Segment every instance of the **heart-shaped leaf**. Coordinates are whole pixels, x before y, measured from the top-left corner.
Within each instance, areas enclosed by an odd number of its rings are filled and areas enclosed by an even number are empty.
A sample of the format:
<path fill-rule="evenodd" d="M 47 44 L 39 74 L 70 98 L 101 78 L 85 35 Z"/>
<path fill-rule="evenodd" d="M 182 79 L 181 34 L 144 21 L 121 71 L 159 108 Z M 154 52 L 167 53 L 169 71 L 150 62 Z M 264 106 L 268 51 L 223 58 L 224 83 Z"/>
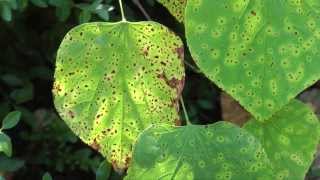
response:
<path fill-rule="evenodd" d="M 208 126 L 190 125 L 182 127 L 162 126 L 157 126 L 149 128 L 141 134 L 135 146 L 132 163 L 130 165 L 126 179 L 270 179 L 273 177 L 270 163 L 259 141 L 246 131 L 230 123 L 224 122 L 220 122 Z"/>
<path fill-rule="evenodd" d="M 117 23 L 92 23 L 81 25 L 71 30 L 64 39 L 58 51 L 56 65 L 54 89 L 55 105 L 60 115 L 74 132 L 86 143 L 97 149 L 118 169 L 126 168 L 131 156 L 132 145 L 139 133 L 151 124 L 163 123 L 174 124 L 179 121 L 177 102 L 184 84 L 183 47 L 181 40 L 165 27 L 155 22 L 142 22 L 136 23 L 121 22 Z"/>
<path fill-rule="evenodd" d="M 315 154 L 320 135 L 320 127 L 318 119 L 310 109 L 305 105 L 297 100 L 294 100 L 286 106 L 269 120 L 267 122 L 261 123 L 255 120 L 251 120 L 245 124 L 244 128 L 248 130 L 258 138 L 264 147 L 267 154 L 270 160 L 273 164 L 274 169 L 277 179 L 298 180 L 304 179 L 305 175 L 311 164 L 314 158 L 313 155 Z"/>
<path fill-rule="evenodd" d="M 156 0 L 160 3 L 167 8 L 170 12 L 179 22 L 183 22 L 184 20 L 184 15 L 185 9 L 187 2 L 187 0 Z"/>
<path fill-rule="evenodd" d="M 240 102 L 255 118 L 261 121 L 268 119 L 273 114 L 287 104 L 300 92 L 318 80 L 320 76 L 320 30 L 319 15 L 314 9 L 309 6 L 312 0 L 306 1 L 277 1 L 255 0 L 228 0 L 224 1 L 212 0 L 188 0 L 185 19 L 187 40 L 193 57 L 199 67 L 206 75 L 210 79 Z"/>

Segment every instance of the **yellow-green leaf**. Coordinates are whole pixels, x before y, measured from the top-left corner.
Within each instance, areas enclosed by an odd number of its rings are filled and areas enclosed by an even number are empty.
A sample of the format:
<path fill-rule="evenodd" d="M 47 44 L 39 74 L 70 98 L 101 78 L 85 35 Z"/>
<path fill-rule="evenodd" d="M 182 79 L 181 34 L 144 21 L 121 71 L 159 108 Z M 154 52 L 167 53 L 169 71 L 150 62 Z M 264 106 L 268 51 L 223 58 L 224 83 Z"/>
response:
<path fill-rule="evenodd" d="M 71 30 L 64 39 L 58 51 L 56 65 L 54 89 L 55 105 L 61 117 L 69 126 L 83 141 L 99 151 L 110 161 L 117 170 L 126 168 L 131 158 L 132 147 L 139 133 L 151 124 L 163 123 L 172 125 L 179 121 L 178 110 L 178 101 L 184 82 L 183 53 L 183 44 L 179 38 L 165 27 L 155 22 L 140 22 L 136 23 L 121 22 L 117 23 L 90 23 L 81 25 Z"/>

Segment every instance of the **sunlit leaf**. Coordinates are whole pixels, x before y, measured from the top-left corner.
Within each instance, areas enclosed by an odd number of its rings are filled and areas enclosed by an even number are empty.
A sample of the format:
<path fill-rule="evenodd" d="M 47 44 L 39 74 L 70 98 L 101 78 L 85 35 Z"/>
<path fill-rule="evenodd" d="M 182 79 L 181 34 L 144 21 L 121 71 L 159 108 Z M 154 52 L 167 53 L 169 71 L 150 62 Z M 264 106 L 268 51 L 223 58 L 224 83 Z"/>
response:
<path fill-rule="evenodd" d="M 255 120 L 251 120 L 243 127 L 256 136 L 262 143 L 269 158 L 273 164 L 273 165 L 277 179 L 298 180 L 304 179 L 305 175 L 312 163 L 318 142 L 319 142 L 320 132 L 320 128 L 319 121 L 311 109 L 302 103 L 294 99 L 290 104 L 286 106 L 280 111 L 274 115 L 271 119 L 264 123 L 260 123 Z"/>
<path fill-rule="evenodd" d="M 181 40 L 166 28 L 158 23 L 150 22 L 142 22 L 136 23 L 121 22 L 117 23 L 92 23 L 80 25 L 69 32 L 64 39 L 58 51 L 56 65 L 54 89 L 55 105 L 60 115 L 74 132 L 85 142 L 101 152 L 113 165 L 117 169 L 126 168 L 131 158 L 132 147 L 139 133 L 151 124 L 163 123 L 174 124 L 179 122 L 177 101 L 179 97 L 184 83 L 183 52 L 183 46 Z"/>
<path fill-rule="evenodd" d="M 224 122 L 220 122 L 208 126 L 190 125 L 182 127 L 162 126 L 157 126 L 149 128 L 140 135 L 135 147 L 132 162 L 128 171 L 128 175 L 126 179 L 164 179 L 184 179 L 188 180 L 199 179 L 264 179 L 272 179 L 272 169 L 265 153 L 261 145 L 258 140 L 244 130 L 230 123 Z"/>
<path fill-rule="evenodd" d="M 192 56 L 202 71 L 221 88 L 240 102 L 254 117 L 260 121 L 266 120 L 288 103 L 300 92 L 317 81 L 320 77 L 320 40 L 320 17 L 314 9 L 309 6 L 316 0 L 299 1 L 235 0 L 218 1 L 214 0 L 188 0 L 185 19 L 187 40 Z"/>

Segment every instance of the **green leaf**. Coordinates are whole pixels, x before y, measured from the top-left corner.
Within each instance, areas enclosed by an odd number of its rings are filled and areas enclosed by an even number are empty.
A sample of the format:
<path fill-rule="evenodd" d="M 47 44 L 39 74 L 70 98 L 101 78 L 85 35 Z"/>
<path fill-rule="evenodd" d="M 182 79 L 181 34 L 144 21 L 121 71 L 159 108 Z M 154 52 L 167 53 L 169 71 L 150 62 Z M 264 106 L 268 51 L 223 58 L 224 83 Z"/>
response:
<path fill-rule="evenodd" d="M 243 105 L 254 117 L 260 121 L 266 120 L 288 103 L 300 92 L 318 80 L 320 76 L 319 65 L 320 67 L 320 31 L 319 14 L 309 7 L 308 1 L 297 1 L 229 0 L 225 2 L 209 0 L 188 0 L 186 11 L 186 34 L 189 47 L 192 55 L 197 64 L 210 80 L 214 81 L 217 85 L 231 95 Z"/>
<path fill-rule="evenodd" d="M 22 167 L 24 166 L 24 162 L 25 161 L 14 158 L 12 158 L 4 156 L 0 156 L 0 171 L 3 172 L 12 172 L 16 171 Z"/>
<path fill-rule="evenodd" d="M 302 103 L 294 99 L 290 104 L 286 106 L 280 111 L 275 114 L 271 119 L 264 123 L 261 123 L 255 120 L 251 120 L 245 124 L 244 128 L 249 131 L 261 141 L 266 151 L 269 158 L 273 164 L 273 165 L 277 179 L 298 180 L 304 179 L 305 175 L 312 163 L 318 142 L 319 142 L 320 132 L 320 128 L 319 121 L 314 114 L 311 109 Z"/>
<path fill-rule="evenodd" d="M 29 101 L 32 100 L 34 95 L 33 90 L 33 85 L 32 83 L 28 83 L 22 88 L 17 89 L 13 90 L 10 94 L 10 97 L 18 104 L 24 103 Z"/>
<path fill-rule="evenodd" d="M 21 11 L 25 9 L 28 5 L 29 0 L 17 0 L 17 8 Z"/>
<path fill-rule="evenodd" d="M 2 129 L 10 129 L 14 127 L 19 121 L 21 116 L 21 112 L 19 111 L 13 111 L 11 112 L 6 116 L 2 122 Z"/>
<path fill-rule="evenodd" d="M 167 8 L 170 12 L 179 22 L 183 22 L 184 20 L 184 14 L 187 2 L 187 0 L 156 0 L 160 3 Z"/>
<path fill-rule="evenodd" d="M 81 25 L 73 29 L 67 34 L 59 48 L 57 56 L 54 87 L 53 89 L 55 106 L 61 116 L 75 133 L 85 142 L 103 154 L 113 165 L 118 170 L 126 168 L 131 157 L 132 146 L 139 133 L 151 124 L 164 123 L 173 124 L 179 120 L 178 112 L 178 101 L 184 82 L 183 53 L 183 45 L 180 39 L 165 27 L 155 22 L 140 22 L 134 23 L 121 22 L 117 23 L 90 23 Z"/>
<path fill-rule="evenodd" d="M 59 21 L 63 21 L 62 22 L 67 20 L 71 13 L 72 3 L 72 1 L 70 0 L 50 0 L 47 2 L 51 5 L 56 7 L 56 16 L 57 16 Z"/>
<path fill-rule="evenodd" d="M 10 86 L 14 87 L 23 85 L 23 81 L 17 76 L 14 74 L 5 74 L 1 76 L 0 79 L 5 83 Z"/>
<path fill-rule="evenodd" d="M 190 125 L 182 127 L 162 126 L 157 126 L 149 128 L 141 134 L 135 146 L 132 163 L 130 165 L 126 179 L 272 179 L 272 169 L 269 161 L 259 141 L 246 131 L 230 123 L 224 122 L 220 122 L 208 126 Z"/>
<path fill-rule="evenodd" d="M 106 21 L 110 20 L 109 19 L 109 17 L 108 6 L 101 6 L 101 7 L 95 10 L 94 12 L 102 19 Z"/>
<path fill-rule="evenodd" d="M 10 22 L 12 19 L 12 14 L 10 6 L 6 3 L 2 3 L 1 10 L 1 15 L 2 19 L 8 22 Z M 0 4 L 1 6 L 1 2 Z"/>
<path fill-rule="evenodd" d="M 103 161 L 99 166 L 99 167 L 96 171 L 96 180 L 105 180 L 109 179 L 111 168 L 111 164 L 106 161 Z"/>
<path fill-rule="evenodd" d="M 51 177 L 50 173 L 47 172 L 43 175 L 42 180 L 52 180 L 52 175 Z"/>
<path fill-rule="evenodd" d="M 3 152 L 6 156 L 11 157 L 12 153 L 12 145 L 10 137 L 5 134 L 2 132 L 0 132 L 0 152 Z"/>
<path fill-rule="evenodd" d="M 91 18 L 91 12 L 86 10 L 82 10 L 80 13 L 79 18 L 79 23 L 81 24 L 89 22 Z"/>
<path fill-rule="evenodd" d="M 17 5 L 17 0 L 7 0 L 7 1 L 9 4 L 11 8 L 12 9 L 16 10 L 18 6 Z"/>
<path fill-rule="evenodd" d="M 65 6 L 61 7 L 57 7 L 56 10 L 56 16 L 57 16 L 59 21 L 63 22 L 67 20 L 71 13 L 71 7 Z"/>
<path fill-rule="evenodd" d="M 34 5 L 39 7 L 44 8 L 48 7 L 48 1 L 46 0 L 30 0 Z"/>

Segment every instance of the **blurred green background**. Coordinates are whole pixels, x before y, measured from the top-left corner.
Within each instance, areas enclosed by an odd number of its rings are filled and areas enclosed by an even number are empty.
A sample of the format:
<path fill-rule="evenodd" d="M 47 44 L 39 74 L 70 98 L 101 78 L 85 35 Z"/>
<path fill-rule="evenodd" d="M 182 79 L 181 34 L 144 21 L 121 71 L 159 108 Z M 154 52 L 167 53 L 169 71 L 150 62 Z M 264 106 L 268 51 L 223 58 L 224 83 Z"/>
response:
<path fill-rule="evenodd" d="M 63 37 L 71 28 L 85 22 L 102 21 L 108 21 L 112 22 L 120 20 L 120 14 L 117 0 L 0 0 L 0 123 L 10 111 L 18 110 L 22 113 L 21 120 L 14 128 L 3 131 L 12 138 L 13 154 L 9 159 L 4 153 L 0 153 L 0 174 L 7 179 L 30 179 L 34 180 L 41 179 L 45 173 L 49 172 L 54 179 L 95 179 L 96 174 L 103 179 L 103 174 L 107 173 L 110 179 L 121 179 L 121 175 L 117 175 L 107 163 L 99 168 L 104 159 L 100 155 L 84 144 L 73 134 L 59 117 L 54 109 L 51 91 L 52 87 L 56 52 Z M 204 76 L 189 66 L 186 66 L 186 85 L 183 93 L 189 116 L 193 123 L 200 124 L 209 124 L 228 116 L 234 105 L 227 103 L 221 103 L 226 99 L 220 97 L 220 91 L 214 84 L 209 82 Z M 184 39 L 184 32 L 183 25 L 179 23 L 170 15 L 168 11 L 154 0 L 141 0 L 141 7 L 137 5 L 135 0 L 123 0 L 126 16 L 129 21 L 140 21 L 147 20 L 140 7 L 145 10 L 152 19 L 167 26 Z M 315 110 L 319 111 L 320 101 L 319 85 L 315 85 L 302 94 L 300 98 L 316 107 Z M 307 175 L 311 178 L 317 178 L 318 171 L 317 162 Z M 186 50 L 186 63 L 195 66 L 188 52 Z M 234 116 L 243 116 L 241 111 Z M 48 175 L 43 179 L 49 179 Z"/>

